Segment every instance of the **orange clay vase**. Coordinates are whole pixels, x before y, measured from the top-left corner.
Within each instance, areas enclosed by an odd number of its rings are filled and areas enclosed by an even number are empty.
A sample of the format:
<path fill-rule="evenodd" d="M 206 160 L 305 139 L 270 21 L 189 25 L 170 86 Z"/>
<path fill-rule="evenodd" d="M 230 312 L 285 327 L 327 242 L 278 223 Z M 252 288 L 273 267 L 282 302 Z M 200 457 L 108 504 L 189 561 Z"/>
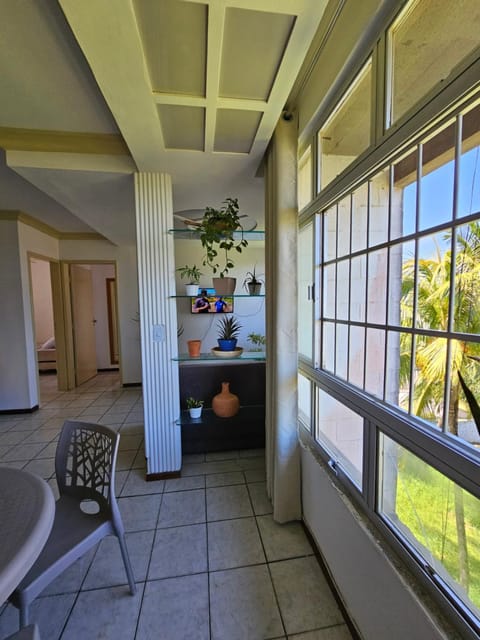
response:
<path fill-rule="evenodd" d="M 201 340 L 189 340 L 188 339 L 187 344 L 189 355 L 191 357 L 199 357 L 201 352 Z"/>
<path fill-rule="evenodd" d="M 229 391 L 229 382 L 222 382 L 222 391 L 212 399 L 212 409 L 215 414 L 220 417 L 232 417 L 238 413 L 240 406 L 239 397 Z"/>

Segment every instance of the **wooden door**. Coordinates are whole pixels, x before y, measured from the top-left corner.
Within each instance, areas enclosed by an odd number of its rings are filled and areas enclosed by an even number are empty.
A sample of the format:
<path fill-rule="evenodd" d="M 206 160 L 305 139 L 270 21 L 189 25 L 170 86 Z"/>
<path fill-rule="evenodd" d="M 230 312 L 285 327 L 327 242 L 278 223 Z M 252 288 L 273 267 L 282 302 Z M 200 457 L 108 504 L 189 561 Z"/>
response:
<path fill-rule="evenodd" d="M 76 386 L 97 375 L 97 367 L 93 294 L 92 275 L 90 270 L 79 265 L 71 265 L 70 270 L 72 313 Z"/>

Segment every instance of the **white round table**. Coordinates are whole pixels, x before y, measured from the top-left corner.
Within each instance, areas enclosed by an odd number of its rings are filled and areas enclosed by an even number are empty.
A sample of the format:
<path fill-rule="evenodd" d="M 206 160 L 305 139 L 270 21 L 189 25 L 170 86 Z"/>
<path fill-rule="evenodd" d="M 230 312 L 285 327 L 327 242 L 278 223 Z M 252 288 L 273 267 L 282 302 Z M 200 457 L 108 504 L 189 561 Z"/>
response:
<path fill-rule="evenodd" d="M 55 511 L 55 502 L 53 494 L 46 481 L 32 473 L 14 468 L 0 466 L 0 605 L 4 602 L 24 577 L 35 561 L 47 540 L 53 523 Z"/>

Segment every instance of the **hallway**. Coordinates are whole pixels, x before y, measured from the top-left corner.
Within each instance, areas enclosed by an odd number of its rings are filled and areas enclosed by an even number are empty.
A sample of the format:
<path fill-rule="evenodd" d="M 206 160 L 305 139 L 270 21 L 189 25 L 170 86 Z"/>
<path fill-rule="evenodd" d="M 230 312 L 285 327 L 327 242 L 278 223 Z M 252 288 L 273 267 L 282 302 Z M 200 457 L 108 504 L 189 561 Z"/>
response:
<path fill-rule="evenodd" d="M 107 538 L 50 585 L 32 607 L 32 619 L 38 622 L 43 640 L 157 640 L 251 640 L 295 638 L 305 640 L 348 640 L 352 637 L 300 523 L 278 525 L 272 520 L 270 504 L 265 493 L 265 466 L 263 449 L 183 456 L 182 478 L 146 483 L 145 476 L 142 397 L 140 388 L 121 388 L 117 373 L 103 373 L 71 392 L 57 392 L 55 375 L 40 376 L 42 407 L 34 414 L 0 415 L 0 463 L 30 470 L 48 480 L 55 492 L 54 453 L 59 431 L 66 418 L 98 422 L 120 430 L 121 438 L 116 478 L 117 492 L 138 589 L 136 595 L 130 597 L 116 539 Z M 0 639 L 17 629 L 18 613 L 12 606 L 0 606 Z"/>

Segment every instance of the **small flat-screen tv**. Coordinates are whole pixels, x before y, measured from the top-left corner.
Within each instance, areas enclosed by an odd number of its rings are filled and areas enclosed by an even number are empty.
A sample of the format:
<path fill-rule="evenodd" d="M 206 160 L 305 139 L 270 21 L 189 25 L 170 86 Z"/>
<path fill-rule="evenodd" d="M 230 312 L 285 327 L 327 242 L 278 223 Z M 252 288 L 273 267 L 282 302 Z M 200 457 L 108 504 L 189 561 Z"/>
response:
<path fill-rule="evenodd" d="M 191 298 L 191 313 L 195 314 L 212 313 L 232 313 L 234 306 L 234 300 L 233 296 L 218 296 L 213 288 L 199 288 L 197 296 Z"/>

